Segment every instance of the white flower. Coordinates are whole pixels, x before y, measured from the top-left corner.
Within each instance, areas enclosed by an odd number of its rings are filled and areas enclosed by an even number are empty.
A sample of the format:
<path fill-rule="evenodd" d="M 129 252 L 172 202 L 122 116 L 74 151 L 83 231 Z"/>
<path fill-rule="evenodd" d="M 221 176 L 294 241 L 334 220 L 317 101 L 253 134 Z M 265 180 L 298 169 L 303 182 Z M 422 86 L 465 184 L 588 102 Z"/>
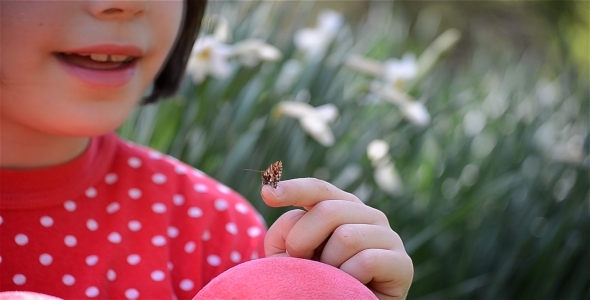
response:
<path fill-rule="evenodd" d="M 383 65 L 383 76 L 386 81 L 397 86 L 401 85 L 404 81 L 408 81 L 414 79 L 418 74 L 418 67 L 416 57 L 413 53 L 407 53 L 403 55 L 401 60 L 395 59 L 390 59 L 385 61 Z"/>
<path fill-rule="evenodd" d="M 413 123 L 419 126 L 425 126 L 429 124 L 431 119 L 430 115 L 423 104 L 412 99 L 409 95 L 392 85 L 384 84 L 377 82 L 373 82 L 370 87 L 371 91 L 385 100 L 397 105 L 408 120 Z"/>
<path fill-rule="evenodd" d="M 405 117 L 411 122 L 419 126 L 423 127 L 429 124 L 431 120 L 431 117 L 425 106 L 421 102 L 412 101 L 401 106 L 401 109 Z"/>
<path fill-rule="evenodd" d="M 377 139 L 370 142 L 367 147 L 367 155 L 373 164 L 375 164 L 387 156 L 388 153 L 390 148 L 388 143 L 382 140 L 378 139 Z"/>
<path fill-rule="evenodd" d="M 403 186 L 400 176 L 391 159 L 388 153 L 390 148 L 388 143 L 383 140 L 377 139 L 370 142 L 367 147 L 367 155 L 370 160 L 372 165 L 374 168 L 374 178 L 377 185 L 383 190 L 392 195 L 396 195 L 402 192 Z"/>
<path fill-rule="evenodd" d="M 365 74 L 377 77 L 382 76 L 384 71 L 384 67 L 382 63 L 378 61 L 364 57 L 360 55 L 354 54 L 350 54 L 346 59 L 344 63 L 348 67 L 364 74 Z"/>
<path fill-rule="evenodd" d="M 282 53 L 275 47 L 264 42 L 264 41 L 256 39 L 249 39 L 236 43 L 233 47 L 233 54 L 239 58 L 240 62 L 244 65 L 249 67 L 253 67 L 257 65 L 262 61 L 276 61 L 282 58 Z"/>
<path fill-rule="evenodd" d="M 277 110 L 279 114 L 298 119 L 303 129 L 312 137 L 322 145 L 328 147 L 333 145 L 335 141 L 334 135 L 328 124 L 333 122 L 337 117 L 339 113 L 335 105 L 331 104 L 326 104 L 315 108 L 307 103 L 291 101 L 283 101 L 277 104 Z"/>
<path fill-rule="evenodd" d="M 379 78 L 388 83 L 396 86 L 401 87 L 404 82 L 417 78 L 419 70 L 415 55 L 412 53 L 405 53 L 401 59 L 392 58 L 382 62 L 360 56 L 353 54 L 348 57 L 345 62 L 345 65 L 359 72 Z"/>
<path fill-rule="evenodd" d="M 232 53 L 231 47 L 221 42 L 213 36 L 207 35 L 197 40 L 192 50 L 187 66 L 186 72 L 191 76 L 194 83 L 200 83 L 209 75 L 219 79 L 225 78 L 231 74 L 231 70 L 228 59 Z"/>
<path fill-rule="evenodd" d="M 343 22 L 343 16 L 338 12 L 331 10 L 323 10 L 318 16 L 317 23 L 317 27 L 313 28 L 306 28 L 299 30 L 295 33 L 294 40 L 295 46 L 299 49 L 305 52 L 310 56 L 319 56 L 324 55 L 325 52 L 337 33 Z"/>
<path fill-rule="evenodd" d="M 374 178 L 377 185 L 383 190 L 392 195 L 396 195 L 400 194 L 403 190 L 403 184 L 400 176 L 392 161 L 382 164 L 378 165 L 374 171 Z"/>

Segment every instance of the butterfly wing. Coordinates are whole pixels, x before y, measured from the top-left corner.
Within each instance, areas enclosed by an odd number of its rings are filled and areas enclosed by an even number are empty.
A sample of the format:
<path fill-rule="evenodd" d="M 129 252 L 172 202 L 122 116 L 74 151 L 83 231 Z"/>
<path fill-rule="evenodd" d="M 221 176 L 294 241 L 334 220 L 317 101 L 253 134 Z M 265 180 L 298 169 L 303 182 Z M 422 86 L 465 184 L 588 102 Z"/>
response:
<path fill-rule="evenodd" d="M 282 162 L 279 160 L 270 165 L 266 170 L 262 172 L 262 179 L 263 185 L 269 185 L 273 187 L 274 188 L 276 188 L 282 174 L 283 166 L 282 167 Z"/>

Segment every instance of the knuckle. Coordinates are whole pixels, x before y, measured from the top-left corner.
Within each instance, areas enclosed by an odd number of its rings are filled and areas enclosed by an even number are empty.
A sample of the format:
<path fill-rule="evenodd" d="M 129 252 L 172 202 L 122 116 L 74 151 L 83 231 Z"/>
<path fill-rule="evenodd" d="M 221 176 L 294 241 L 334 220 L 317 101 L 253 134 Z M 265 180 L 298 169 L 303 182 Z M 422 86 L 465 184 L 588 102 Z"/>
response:
<path fill-rule="evenodd" d="M 355 249 L 358 245 L 358 235 L 355 227 L 348 224 L 339 226 L 335 229 L 331 237 L 336 240 L 338 244 L 345 248 L 350 249 Z"/>
<path fill-rule="evenodd" d="M 296 257 L 303 257 L 307 251 L 303 245 L 298 239 L 294 238 L 287 238 L 285 242 L 285 247 L 288 254 L 293 256 Z"/>
<path fill-rule="evenodd" d="M 392 239 L 394 247 L 395 246 L 400 246 L 403 251 L 405 252 L 405 248 L 403 246 L 403 241 L 397 232 L 391 229 L 388 230 L 390 230 L 392 234 Z"/>
<path fill-rule="evenodd" d="M 326 188 L 327 182 L 323 180 L 317 178 L 311 177 L 307 179 L 311 180 L 310 181 L 310 183 L 319 188 Z"/>
<path fill-rule="evenodd" d="M 375 255 L 375 251 L 371 251 L 371 249 L 367 249 L 362 251 L 357 254 L 358 256 L 357 266 L 361 271 L 362 273 L 369 274 L 375 273 L 375 271 L 378 267 L 380 263 L 377 255 Z"/>
<path fill-rule="evenodd" d="M 413 275 L 410 277 L 413 277 L 414 271 L 412 258 L 404 251 L 404 253 L 402 259 L 402 260 L 408 268 L 409 272 Z"/>
<path fill-rule="evenodd" d="M 373 208 L 372 208 L 374 211 L 376 215 L 376 220 L 380 223 L 390 224 L 387 216 L 383 211 Z"/>
<path fill-rule="evenodd" d="M 324 220 L 325 221 L 329 222 L 333 220 L 336 220 L 339 215 L 339 210 L 340 206 L 334 201 L 324 201 L 317 203 L 312 209 L 316 213 L 317 213 L 319 218 Z"/>

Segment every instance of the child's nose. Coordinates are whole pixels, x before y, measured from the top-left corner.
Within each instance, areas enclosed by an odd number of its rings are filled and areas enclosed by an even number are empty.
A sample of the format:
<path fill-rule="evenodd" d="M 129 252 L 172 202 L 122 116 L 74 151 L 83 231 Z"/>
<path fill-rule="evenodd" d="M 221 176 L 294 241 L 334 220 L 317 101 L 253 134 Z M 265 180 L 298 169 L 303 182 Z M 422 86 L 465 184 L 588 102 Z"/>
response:
<path fill-rule="evenodd" d="M 99 19 L 110 20 L 120 20 L 131 19 L 142 16 L 147 12 L 147 1 L 139 0 L 123 0 L 121 1 L 87 1 L 87 8 L 90 13 Z"/>

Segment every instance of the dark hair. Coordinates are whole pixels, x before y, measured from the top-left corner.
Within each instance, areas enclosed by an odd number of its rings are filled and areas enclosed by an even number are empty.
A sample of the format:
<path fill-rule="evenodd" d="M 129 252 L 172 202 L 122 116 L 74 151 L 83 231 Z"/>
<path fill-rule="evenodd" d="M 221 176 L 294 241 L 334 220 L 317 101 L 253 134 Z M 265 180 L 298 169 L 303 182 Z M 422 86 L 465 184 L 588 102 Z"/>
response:
<path fill-rule="evenodd" d="M 182 27 L 175 45 L 168 57 L 161 71 L 157 76 L 153 84 L 153 88 L 150 95 L 144 98 L 143 104 L 153 103 L 164 97 L 172 96 L 178 89 L 184 77 L 186 67 L 191 51 L 199 33 L 200 27 L 206 6 L 208 0 L 186 0 L 185 5 L 185 10 Z"/>

